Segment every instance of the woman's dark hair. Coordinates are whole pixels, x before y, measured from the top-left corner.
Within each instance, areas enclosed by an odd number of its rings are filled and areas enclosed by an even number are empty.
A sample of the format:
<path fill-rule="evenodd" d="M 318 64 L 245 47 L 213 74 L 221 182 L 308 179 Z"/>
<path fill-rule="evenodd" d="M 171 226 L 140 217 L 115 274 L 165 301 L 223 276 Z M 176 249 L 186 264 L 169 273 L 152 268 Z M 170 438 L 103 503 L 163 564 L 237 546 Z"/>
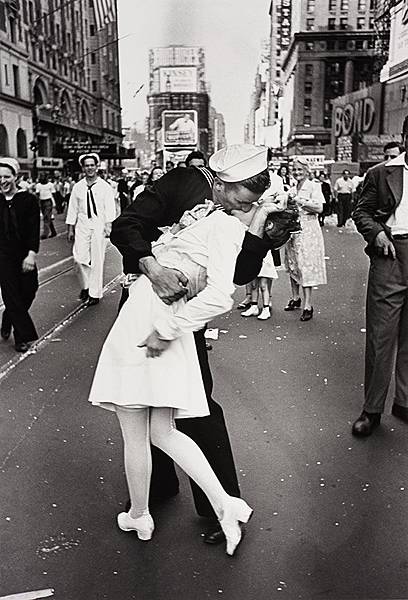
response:
<path fill-rule="evenodd" d="M 190 153 L 186 158 L 185 161 L 186 166 L 188 167 L 191 160 L 196 159 L 202 159 L 204 162 L 204 166 L 206 163 L 204 154 L 200 151 L 199 150 L 195 150 L 191 152 Z"/>
<path fill-rule="evenodd" d="M 155 166 L 151 171 L 147 180 L 146 185 L 151 185 L 155 182 L 152 179 L 153 173 L 154 175 L 155 170 L 159 170 L 157 169 L 163 170 L 162 167 L 158 166 Z"/>
<path fill-rule="evenodd" d="M 246 188 L 252 192 L 256 194 L 262 194 L 265 190 L 269 188 L 270 184 L 270 177 L 268 169 L 266 169 L 258 174 L 242 181 L 237 182 L 237 184 L 242 186 Z"/>
<path fill-rule="evenodd" d="M 120 179 L 118 182 L 118 187 L 117 189 L 119 193 L 128 193 L 128 185 L 126 180 L 124 179 Z"/>

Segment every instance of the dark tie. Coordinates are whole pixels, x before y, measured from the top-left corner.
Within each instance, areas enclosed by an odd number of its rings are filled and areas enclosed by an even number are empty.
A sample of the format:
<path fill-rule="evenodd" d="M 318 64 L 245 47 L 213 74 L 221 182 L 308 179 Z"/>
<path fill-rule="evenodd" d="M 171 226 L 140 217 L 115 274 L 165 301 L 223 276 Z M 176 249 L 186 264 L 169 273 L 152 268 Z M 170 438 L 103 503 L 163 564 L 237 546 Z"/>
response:
<path fill-rule="evenodd" d="M 95 184 L 96 182 L 89 186 L 88 185 L 87 194 L 87 214 L 88 218 L 92 218 L 91 206 L 92 204 L 92 209 L 95 216 L 97 216 L 97 212 L 95 200 L 93 195 L 92 188 Z"/>

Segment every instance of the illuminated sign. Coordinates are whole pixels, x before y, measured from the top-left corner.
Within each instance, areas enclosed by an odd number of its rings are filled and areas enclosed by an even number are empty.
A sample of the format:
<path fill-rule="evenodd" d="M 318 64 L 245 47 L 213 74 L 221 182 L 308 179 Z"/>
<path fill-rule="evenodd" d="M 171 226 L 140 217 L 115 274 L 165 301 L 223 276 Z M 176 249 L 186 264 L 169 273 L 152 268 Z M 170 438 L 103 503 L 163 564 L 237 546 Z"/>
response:
<path fill-rule="evenodd" d="M 165 146 L 196 146 L 198 142 L 197 110 L 185 110 L 181 111 L 165 110 L 162 114 L 163 133 Z"/>
<path fill-rule="evenodd" d="M 160 67 L 159 72 L 159 89 L 160 93 L 167 92 L 188 92 L 193 93 L 198 91 L 197 74 L 197 67 Z"/>

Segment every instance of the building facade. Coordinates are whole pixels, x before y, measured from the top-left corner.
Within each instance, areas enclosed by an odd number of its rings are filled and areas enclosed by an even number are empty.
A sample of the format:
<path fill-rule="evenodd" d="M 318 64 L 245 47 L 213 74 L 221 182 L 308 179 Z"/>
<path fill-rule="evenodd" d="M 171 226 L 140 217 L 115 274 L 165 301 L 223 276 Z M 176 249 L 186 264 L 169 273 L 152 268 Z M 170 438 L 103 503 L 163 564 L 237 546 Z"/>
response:
<path fill-rule="evenodd" d="M 389 26 L 390 35 L 388 59 L 381 72 L 381 80 L 385 86 L 385 94 L 384 129 L 390 134 L 399 136 L 402 130 L 402 125 L 408 113 L 408 0 L 396 0 L 387 2 L 378 18 L 380 22 L 384 20 Z"/>
<path fill-rule="evenodd" d="M 334 151 L 331 141 L 333 102 L 335 98 L 369 86 L 375 81 L 374 0 L 306 0 L 301 2 L 292 2 L 291 10 L 292 18 L 292 40 L 282 64 L 282 97 L 280 104 L 283 143 L 288 154 L 294 156 L 301 154 L 315 156 L 318 163 L 323 157 L 334 158 Z"/>
<path fill-rule="evenodd" d="M 0 153 L 7 149 L 9 154 L 18 157 L 28 169 L 33 166 L 35 156 L 75 160 L 83 147 L 110 145 L 111 158 L 118 153 L 122 138 L 117 33 L 117 22 L 112 22 L 97 30 L 92 0 L 75 0 L 63 3 L 52 0 L 16 0 L 7 2 L 0 0 L 0 109 L 2 113 L 2 128 L 8 139 L 8 148 L 0 144 Z"/>

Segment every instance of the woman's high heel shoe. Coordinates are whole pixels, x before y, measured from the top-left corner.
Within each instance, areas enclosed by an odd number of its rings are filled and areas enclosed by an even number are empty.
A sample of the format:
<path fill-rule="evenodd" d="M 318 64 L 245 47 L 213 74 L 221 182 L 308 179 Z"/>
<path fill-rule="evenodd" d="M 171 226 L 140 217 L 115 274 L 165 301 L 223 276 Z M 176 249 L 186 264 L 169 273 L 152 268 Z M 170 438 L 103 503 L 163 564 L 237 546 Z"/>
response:
<path fill-rule="evenodd" d="M 235 550 L 240 542 L 242 537 L 242 533 L 240 523 L 247 523 L 252 516 L 253 510 L 245 501 L 239 498 L 229 497 L 223 509 L 223 516 L 219 520 L 222 529 L 225 535 L 227 543 L 226 548 L 226 553 L 231 556 L 234 554 Z"/>
<path fill-rule="evenodd" d="M 313 307 L 309 308 L 311 309 L 304 309 L 300 318 L 301 321 L 307 321 L 313 318 Z"/>
<path fill-rule="evenodd" d="M 151 540 L 154 529 L 154 523 L 152 518 L 149 513 L 137 518 L 132 518 L 127 512 L 123 512 L 117 515 L 117 522 L 120 529 L 127 532 L 132 531 L 136 531 L 137 535 L 140 540 L 146 541 Z"/>
<path fill-rule="evenodd" d="M 284 307 L 284 311 L 292 311 L 296 309 L 296 308 L 300 308 L 301 304 L 301 298 L 299 298 L 295 300 L 293 298 L 289 300 L 287 305 L 288 306 Z"/>

